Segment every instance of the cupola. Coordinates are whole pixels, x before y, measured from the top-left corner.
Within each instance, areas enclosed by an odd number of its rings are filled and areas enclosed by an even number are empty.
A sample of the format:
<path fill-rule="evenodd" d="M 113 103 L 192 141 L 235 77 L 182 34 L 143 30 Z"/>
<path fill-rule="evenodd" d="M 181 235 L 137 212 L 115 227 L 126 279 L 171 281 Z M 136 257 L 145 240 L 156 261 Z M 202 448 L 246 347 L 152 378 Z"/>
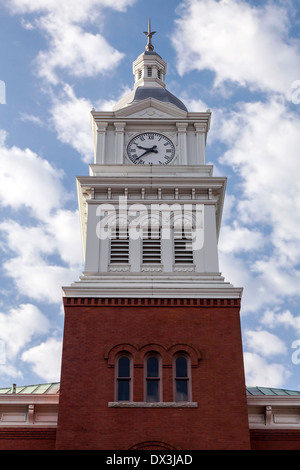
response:
<path fill-rule="evenodd" d="M 114 106 L 113 111 L 123 108 L 135 102 L 143 100 L 148 98 L 152 98 L 175 106 L 187 112 L 187 109 L 183 103 L 175 96 L 166 89 L 165 80 L 165 76 L 167 72 L 167 65 L 160 55 L 155 52 L 152 42 L 152 38 L 155 32 L 151 30 L 151 23 L 149 18 L 148 25 L 148 31 L 144 32 L 147 37 L 147 44 L 143 53 L 139 55 L 137 59 L 133 63 L 133 73 L 135 80 L 133 90 L 127 94 Z"/>

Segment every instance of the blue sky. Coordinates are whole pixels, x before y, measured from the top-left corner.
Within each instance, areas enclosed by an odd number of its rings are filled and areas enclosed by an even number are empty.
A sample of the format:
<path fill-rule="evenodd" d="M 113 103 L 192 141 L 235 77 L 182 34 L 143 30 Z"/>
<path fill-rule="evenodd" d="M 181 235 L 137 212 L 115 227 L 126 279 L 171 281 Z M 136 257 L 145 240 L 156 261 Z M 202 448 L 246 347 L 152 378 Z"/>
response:
<path fill-rule="evenodd" d="M 300 390 L 300 229 L 300 38 L 299 34 L 300 8 L 298 0 L 267 1 L 223 0 L 84 0 L 0 0 L 0 156 L 0 388 L 14 384 L 24 385 L 59 380 L 63 319 L 61 286 L 77 280 L 83 268 L 75 181 L 76 175 L 88 175 L 88 165 L 93 159 L 93 144 L 89 114 L 92 107 L 98 110 L 109 109 L 133 84 L 132 63 L 144 49 L 148 16 L 156 33 L 153 40 L 156 50 L 168 64 L 167 89 L 184 101 L 190 112 L 212 109 L 213 117 L 207 147 L 207 161 L 215 166 L 215 175 L 228 176 L 227 194 L 219 246 L 221 271 L 227 280 L 244 289 L 241 315 L 247 384 Z"/>

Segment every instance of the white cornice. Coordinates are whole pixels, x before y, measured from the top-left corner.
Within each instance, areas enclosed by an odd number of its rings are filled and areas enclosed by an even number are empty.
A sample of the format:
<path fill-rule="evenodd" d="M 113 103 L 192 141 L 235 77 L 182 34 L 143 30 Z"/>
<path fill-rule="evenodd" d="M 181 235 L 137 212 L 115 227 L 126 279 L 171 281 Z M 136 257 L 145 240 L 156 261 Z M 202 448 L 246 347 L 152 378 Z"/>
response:
<path fill-rule="evenodd" d="M 0 405 L 12 405 L 10 404 L 19 405 L 27 404 L 40 405 L 58 405 L 59 401 L 59 394 L 42 394 L 40 395 L 31 393 L 27 394 L 15 393 L 17 394 L 11 393 L 6 394 L 0 394 Z"/>
<path fill-rule="evenodd" d="M 181 165 L 172 165 L 168 166 L 154 165 L 147 165 L 143 166 L 139 165 L 117 165 L 115 164 L 109 165 L 89 164 L 90 172 L 90 176 L 97 176 L 104 178 L 108 176 L 119 177 L 134 177 L 134 176 L 146 178 L 146 177 L 169 178 L 176 178 L 180 179 L 187 178 L 197 178 L 197 182 L 200 182 L 199 178 L 207 177 L 211 177 L 217 180 L 225 180 L 227 178 L 213 177 L 213 165 L 191 165 L 187 166 Z M 89 176 L 84 176 L 79 178 L 82 181 Z"/>
<path fill-rule="evenodd" d="M 276 395 L 272 396 L 269 395 L 265 396 L 247 396 L 249 427 L 251 429 L 276 429 L 280 430 L 295 429 L 300 430 L 300 399 L 299 395 L 295 396 L 280 396 Z"/>
<path fill-rule="evenodd" d="M 148 108 L 154 109 L 165 114 L 161 119 L 155 115 L 151 118 L 149 117 L 142 119 L 143 126 L 147 121 L 151 122 L 154 119 L 160 122 L 164 121 L 169 122 L 174 122 L 184 120 L 191 122 L 198 122 L 206 125 L 207 132 L 209 130 L 211 119 L 211 112 L 208 110 L 204 112 L 187 112 L 178 108 L 174 105 L 165 103 L 155 99 L 156 98 L 147 98 L 147 99 L 134 103 L 115 111 L 101 111 L 91 110 L 91 117 L 94 122 L 105 121 L 113 123 L 114 121 L 120 119 L 133 120 L 141 123 L 141 118 L 134 115 Z"/>
<path fill-rule="evenodd" d="M 271 405 L 269 406 L 299 408 L 299 418 L 300 416 L 300 396 L 298 395 L 292 396 L 294 395 L 267 395 L 263 396 L 259 395 L 257 396 L 248 396 L 247 398 L 248 406 L 251 407 L 264 406 Z"/>
<path fill-rule="evenodd" d="M 102 275 L 99 273 L 94 273 L 88 275 L 82 276 L 80 280 L 67 287 L 62 288 L 64 297 L 116 297 L 149 298 L 187 298 L 236 299 L 240 299 L 242 296 L 243 289 L 235 287 L 225 281 L 219 276 L 213 277 L 197 275 L 191 276 L 190 273 L 182 273 L 179 275 L 166 275 L 155 273 L 137 276 L 130 273 L 114 273 Z"/>

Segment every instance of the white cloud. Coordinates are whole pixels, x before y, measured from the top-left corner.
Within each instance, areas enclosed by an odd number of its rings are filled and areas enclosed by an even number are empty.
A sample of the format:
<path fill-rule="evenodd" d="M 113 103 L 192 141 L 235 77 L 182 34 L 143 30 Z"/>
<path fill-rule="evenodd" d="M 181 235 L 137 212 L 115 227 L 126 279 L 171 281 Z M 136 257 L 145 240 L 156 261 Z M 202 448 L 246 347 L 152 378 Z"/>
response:
<path fill-rule="evenodd" d="M 286 296 L 299 296 L 300 294 L 299 290 L 300 276 L 300 272 L 297 266 L 291 266 L 290 262 L 285 262 L 284 259 L 277 259 L 276 254 L 273 254 L 273 258 L 262 260 L 258 260 L 254 263 L 253 268 L 260 276 L 265 286 L 273 290 L 283 297 Z"/>
<path fill-rule="evenodd" d="M 13 280 L 19 292 L 29 298 L 51 302 L 61 302 L 61 286 L 72 282 L 81 271 L 83 258 L 82 253 L 78 212 L 67 210 L 63 208 L 67 198 L 61 182 L 63 173 L 52 166 L 46 161 L 28 149 L 24 150 L 16 147 L 8 148 L 5 144 L 6 134 L 3 130 L 0 134 L 0 196 L 2 206 L 7 206 L 15 210 L 28 209 L 33 220 L 27 218 L 25 223 L 15 220 L 5 220 L 0 225 L 0 230 L 2 234 L 1 247 L 5 255 L 2 265 L 3 272 Z"/>
<path fill-rule="evenodd" d="M 29 30 L 35 27 L 40 29 L 46 37 L 49 45 L 48 49 L 39 52 L 36 62 L 38 75 L 46 79 L 49 83 L 54 84 L 59 83 L 59 72 L 64 71 L 73 76 L 88 77 L 103 73 L 111 72 L 118 64 L 124 55 L 107 42 L 101 33 L 93 34 L 82 29 L 88 23 L 96 23 L 100 24 L 103 19 L 100 15 L 106 7 L 119 11 L 125 11 L 127 7 L 132 6 L 136 0 L 116 0 L 112 2 L 108 0 L 75 0 L 64 2 L 57 0 L 9 0 L 5 6 L 14 14 L 36 14 L 35 18 L 30 22 L 23 20 L 24 27 Z"/>
<path fill-rule="evenodd" d="M 50 109 L 51 119 L 53 125 L 57 133 L 58 139 L 62 142 L 69 145 L 73 148 L 81 155 L 84 162 L 88 163 L 92 163 L 94 154 L 93 141 L 90 112 L 93 107 L 100 111 L 111 111 L 115 103 L 115 100 L 100 100 L 93 104 L 85 98 L 77 97 L 72 87 L 65 83 L 62 88 L 60 94 L 51 94 L 52 101 L 52 105 Z"/>
<path fill-rule="evenodd" d="M 13 378 L 14 382 L 17 379 L 23 380 L 23 375 L 22 371 L 17 368 L 14 364 L 3 364 L 5 365 L 0 364 L 0 375 L 1 381 L 6 379 L 9 378 L 9 379 Z"/>
<path fill-rule="evenodd" d="M 300 190 L 300 182 L 296 175 L 300 174 L 300 163 L 298 152 L 300 145 L 300 118 L 293 112 L 289 110 L 282 100 L 273 98 L 264 103 L 258 102 L 240 104 L 237 108 L 223 115 L 223 120 L 218 119 L 218 133 L 220 141 L 227 145 L 228 149 L 220 159 L 220 163 L 231 166 L 239 178 L 238 192 L 235 196 L 235 204 L 230 204 L 233 224 L 227 214 L 226 224 L 221 231 L 220 247 L 224 254 L 236 253 L 244 246 L 249 258 L 244 258 L 244 269 L 248 270 L 248 285 L 255 296 L 253 288 L 255 284 L 267 293 L 266 299 L 273 303 L 277 299 L 286 295 L 299 296 L 299 288 L 300 274 L 299 270 L 300 252 L 299 242 L 300 208 L 299 196 Z M 264 253 L 255 252 L 264 245 Z M 225 265 L 231 266 L 227 256 Z M 272 302 L 271 294 L 275 295 Z M 257 297 L 253 303 L 257 303 Z"/>
<path fill-rule="evenodd" d="M 290 376 L 290 372 L 282 365 L 278 363 L 268 363 L 266 359 L 254 353 L 246 352 L 244 355 L 244 361 L 246 381 L 247 385 L 250 386 L 273 387 L 277 388 L 283 387 L 287 380 Z"/>
<path fill-rule="evenodd" d="M 80 0 L 74 0 L 65 2 L 61 2 L 61 0 L 7 0 L 6 5 L 14 13 L 22 14 L 29 13 L 45 14 L 50 13 L 54 13 L 68 19 L 76 22 L 81 21 L 85 21 L 90 18 L 91 15 L 98 16 L 100 9 L 107 7 L 112 8 L 118 11 L 124 11 L 129 6 L 134 4 L 136 0 L 114 0 L 113 4 L 110 0 L 85 0 L 85 3 Z"/>
<path fill-rule="evenodd" d="M 264 313 L 261 319 L 261 324 L 270 328 L 284 327 L 285 328 L 293 328 L 297 334 L 300 334 L 300 315 L 296 316 L 292 314 L 290 310 L 279 311 L 278 309 L 270 310 L 272 309 L 267 309 Z"/>
<path fill-rule="evenodd" d="M 22 361 L 29 363 L 32 367 L 34 372 L 38 375 L 44 380 L 48 382 L 54 382 L 59 381 L 60 377 L 61 355 L 62 349 L 62 345 L 61 341 L 55 338 L 49 338 L 44 342 L 40 344 L 29 349 L 22 354 Z"/>
<path fill-rule="evenodd" d="M 30 122 L 37 125 L 42 127 L 43 125 L 43 123 L 40 117 L 26 113 L 20 113 L 20 120 L 24 122 Z"/>
<path fill-rule="evenodd" d="M 238 253 L 242 251 L 256 251 L 262 248 L 265 243 L 264 236 L 256 229 L 250 230 L 246 227 L 241 226 L 237 223 L 233 223 L 233 226 L 223 225 L 220 236 L 219 248 L 222 252 L 227 253 Z"/>
<path fill-rule="evenodd" d="M 231 166 L 242 179 L 242 201 L 239 205 L 240 214 L 244 221 L 270 222 L 265 219 L 271 216 L 271 223 L 276 223 L 276 231 L 280 234 L 290 235 L 297 234 L 299 225 L 298 213 L 295 221 L 291 216 L 291 210 L 299 207 L 298 197 L 300 186 L 299 180 L 293 176 L 300 172 L 300 162 L 298 156 L 298 150 L 300 143 L 300 120 L 298 115 L 290 111 L 281 100 L 274 98 L 266 102 L 243 103 L 235 110 L 230 112 L 225 116 L 219 129 L 219 135 L 221 140 L 228 145 L 229 150 L 222 157 L 221 162 Z M 287 220 L 293 232 L 283 230 L 282 226 Z"/>
<path fill-rule="evenodd" d="M 61 209 L 55 212 L 45 225 L 45 237 L 51 236 L 54 244 L 55 250 L 59 255 L 63 263 L 67 263 L 70 267 L 77 268 L 83 263 L 83 256 L 81 242 L 79 212 Z"/>
<path fill-rule="evenodd" d="M 0 313 L 0 338 L 5 343 L 6 349 L 6 359 L 9 364 L 12 361 L 20 351 L 23 348 L 37 335 L 46 334 L 49 330 L 50 325 L 49 321 L 43 313 L 35 306 L 31 304 L 22 304 L 17 308 L 13 308 L 7 313 Z"/>
<path fill-rule="evenodd" d="M 185 93 L 184 93 L 179 97 L 185 105 L 189 112 L 199 112 L 199 111 L 203 112 L 207 111 L 209 107 L 208 107 L 206 103 L 200 99 L 197 99 L 190 97 Z"/>
<path fill-rule="evenodd" d="M 41 226 L 33 226 L 29 227 L 23 226 L 14 221 L 6 221 L 0 224 L 0 229 L 6 236 L 7 247 L 12 251 L 19 254 L 25 262 L 29 260 L 33 263 L 39 258 L 41 252 L 47 254 L 53 253 L 55 246 L 53 238 L 46 234 Z"/>
<path fill-rule="evenodd" d="M 59 140 L 71 146 L 82 155 L 84 161 L 91 163 L 93 159 L 93 140 L 91 127 L 90 112 L 93 106 L 86 98 L 77 98 L 72 87 L 66 84 L 65 84 L 61 93 L 57 96 L 53 96 L 53 104 L 50 110 L 52 117 L 52 122 L 55 128 Z"/>
<path fill-rule="evenodd" d="M 251 271 L 251 261 L 248 261 L 247 258 L 237 256 L 232 253 L 227 253 L 219 251 L 220 268 L 227 281 L 231 282 L 235 287 L 243 287 L 242 306 L 242 314 L 254 313 L 257 314 L 262 307 L 266 307 L 269 305 L 273 305 L 279 301 L 277 292 L 275 286 L 266 284 L 261 277 Z"/>
<path fill-rule="evenodd" d="M 228 81 L 257 90 L 278 92 L 290 97 L 292 81 L 298 79 L 299 69 L 299 45 L 296 41 L 288 40 L 288 34 L 290 26 L 287 8 L 283 6 L 268 2 L 260 6 L 255 6 L 246 1 L 238 0 L 185 0 L 178 11 L 179 17 L 177 21 L 177 26 L 172 39 L 178 55 L 178 69 L 181 74 L 187 73 L 191 70 L 201 70 L 208 69 L 214 72 L 216 76 L 215 85 L 223 85 Z"/>
<path fill-rule="evenodd" d="M 288 352 L 284 342 L 277 336 L 265 330 L 259 330 L 255 331 L 251 330 L 247 330 L 244 332 L 245 336 L 245 345 L 253 352 L 261 355 L 267 357 L 277 355 L 284 355 Z"/>
<path fill-rule="evenodd" d="M 61 302 L 61 286 L 73 282 L 77 278 L 80 271 L 82 260 L 82 252 L 77 212 L 59 210 L 48 221 L 37 226 L 26 227 L 14 221 L 7 221 L 0 224 L 0 231 L 4 234 L 5 240 L 2 247 L 9 255 L 8 259 L 3 263 L 3 269 L 6 275 L 13 280 L 19 292 L 25 296 L 36 300 L 57 303 Z"/>
<path fill-rule="evenodd" d="M 42 19 L 40 26 L 46 32 L 50 39 L 49 41 L 50 45 L 49 50 L 40 52 L 37 57 L 37 68 L 39 76 L 46 78 L 48 82 L 54 84 L 59 81 L 57 73 L 60 70 L 64 70 L 73 76 L 86 77 L 96 76 L 97 74 L 111 72 L 118 64 L 124 55 L 109 45 L 103 36 L 99 34 L 92 34 L 84 31 L 80 26 L 70 23 L 66 25 L 65 21 L 53 15 L 50 15 Z"/>
<path fill-rule="evenodd" d="M 55 303 L 60 303 L 62 298 L 61 286 L 70 284 L 74 279 L 78 277 L 78 270 L 74 268 L 65 267 L 58 264 L 52 265 L 49 261 L 40 259 L 33 262 L 29 261 L 25 264 L 21 255 L 8 260 L 3 265 L 6 275 L 13 279 L 19 293 L 34 300 Z"/>
<path fill-rule="evenodd" d="M 2 131 L 0 146 L 0 197 L 2 206 L 17 209 L 30 209 L 32 216 L 42 219 L 48 217 L 52 210 L 59 206 L 62 202 L 66 200 L 66 193 L 63 189 L 61 181 L 63 175 L 62 171 L 55 168 L 46 160 L 43 159 L 29 149 L 23 150 L 17 147 L 7 147 L 5 144 L 6 133 Z"/>

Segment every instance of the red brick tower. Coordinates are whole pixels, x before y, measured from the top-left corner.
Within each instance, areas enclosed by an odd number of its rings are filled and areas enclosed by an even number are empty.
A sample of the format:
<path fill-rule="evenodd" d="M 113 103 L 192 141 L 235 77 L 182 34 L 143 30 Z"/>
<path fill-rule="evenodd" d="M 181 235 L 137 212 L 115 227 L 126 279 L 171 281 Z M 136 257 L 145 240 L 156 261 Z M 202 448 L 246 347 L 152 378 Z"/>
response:
<path fill-rule="evenodd" d="M 133 91 L 124 97 L 111 112 L 92 112 L 95 147 L 95 162 L 90 167 L 90 176 L 77 178 L 83 244 L 85 256 L 85 270 L 79 281 L 64 289 L 65 322 L 56 449 L 102 449 L 106 450 L 157 449 L 191 450 L 196 449 L 248 449 L 250 445 L 239 314 L 242 289 L 233 287 L 219 274 L 218 243 L 226 179 L 213 176 L 213 168 L 205 163 L 205 145 L 210 123 L 210 112 L 188 112 L 183 103 L 165 89 L 166 64 L 153 48 L 150 24 L 146 49 L 133 64 L 135 83 Z"/>

